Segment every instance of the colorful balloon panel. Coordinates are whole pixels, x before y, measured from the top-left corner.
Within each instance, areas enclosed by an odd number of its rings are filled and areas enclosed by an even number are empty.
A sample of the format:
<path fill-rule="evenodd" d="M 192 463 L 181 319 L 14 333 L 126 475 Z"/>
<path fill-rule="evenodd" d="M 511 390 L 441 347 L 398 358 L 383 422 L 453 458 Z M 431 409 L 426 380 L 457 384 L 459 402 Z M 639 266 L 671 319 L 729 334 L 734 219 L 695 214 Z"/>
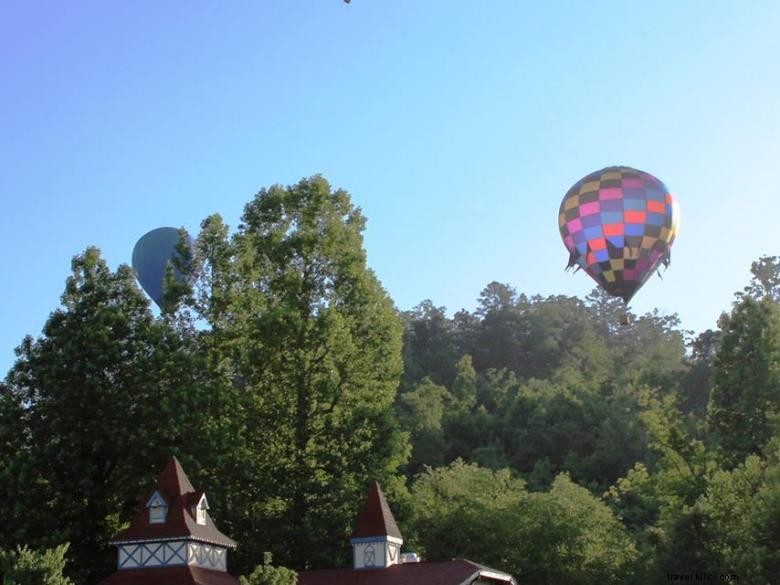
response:
<path fill-rule="evenodd" d="M 161 308 L 164 289 L 164 281 L 167 265 L 177 252 L 176 249 L 180 240 L 179 230 L 171 227 L 161 227 L 150 231 L 140 238 L 134 247 L 132 255 L 132 264 L 139 282 L 148 295 Z M 187 235 L 189 246 L 193 246 L 194 240 Z M 177 278 L 181 277 L 177 272 Z"/>
<path fill-rule="evenodd" d="M 627 303 L 661 263 L 668 265 L 671 246 L 676 236 L 679 222 L 679 208 L 675 198 L 661 181 L 648 173 L 624 166 L 614 166 L 591 173 L 574 184 L 565 195 L 559 209 L 559 227 L 562 239 L 570 255 L 568 267 L 578 266 L 586 272 L 611 295 L 622 298 Z"/>

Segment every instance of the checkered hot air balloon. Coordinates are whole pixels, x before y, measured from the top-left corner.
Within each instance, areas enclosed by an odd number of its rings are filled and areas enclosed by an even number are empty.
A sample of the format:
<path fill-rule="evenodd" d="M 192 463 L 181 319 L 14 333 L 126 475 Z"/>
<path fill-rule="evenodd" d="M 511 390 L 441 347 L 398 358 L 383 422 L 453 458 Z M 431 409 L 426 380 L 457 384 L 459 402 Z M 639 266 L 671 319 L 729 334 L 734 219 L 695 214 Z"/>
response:
<path fill-rule="evenodd" d="M 627 304 L 661 263 L 668 267 L 671 246 L 677 234 L 680 214 L 676 199 L 662 182 L 648 173 L 624 166 L 612 166 L 592 173 L 581 179 L 568 190 L 561 204 L 559 214 L 559 229 L 565 245 L 570 254 L 568 268 L 582 269 L 611 295 L 622 298 Z"/>

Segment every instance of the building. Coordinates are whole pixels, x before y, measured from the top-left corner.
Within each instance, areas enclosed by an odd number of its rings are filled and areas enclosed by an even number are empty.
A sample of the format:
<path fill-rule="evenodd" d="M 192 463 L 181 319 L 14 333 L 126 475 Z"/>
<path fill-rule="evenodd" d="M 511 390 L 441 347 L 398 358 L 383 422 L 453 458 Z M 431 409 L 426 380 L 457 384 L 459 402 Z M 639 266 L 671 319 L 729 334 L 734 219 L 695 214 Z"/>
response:
<path fill-rule="evenodd" d="M 358 517 L 351 541 L 353 552 L 352 568 L 303 571 L 298 575 L 298 585 L 496 585 L 517 585 L 512 576 L 467 560 L 462 559 L 428 562 L 421 562 L 414 553 L 400 553 L 403 541 L 400 531 L 379 485 L 376 481 L 371 488 Z"/>
<path fill-rule="evenodd" d="M 238 585 L 239 580 L 227 573 L 227 550 L 236 547 L 235 542 L 219 531 L 208 514 L 208 503 L 204 492 L 195 490 L 176 458 L 171 457 L 151 493 L 147 496 L 130 526 L 116 536 L 111 543 L 118 547 L 117 571 L 99 585 Z"/>

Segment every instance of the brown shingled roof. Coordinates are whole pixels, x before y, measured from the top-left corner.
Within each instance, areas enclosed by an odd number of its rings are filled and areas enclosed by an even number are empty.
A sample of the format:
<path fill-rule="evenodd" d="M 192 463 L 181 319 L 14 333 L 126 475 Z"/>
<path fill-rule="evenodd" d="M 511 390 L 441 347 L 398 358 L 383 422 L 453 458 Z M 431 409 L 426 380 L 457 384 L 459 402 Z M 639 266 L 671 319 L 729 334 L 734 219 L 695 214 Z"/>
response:
<path fill-rule="evenodd" d="M 516 585 L 514 579 L 509 575 L 477 564 L 467 560 L 458 559 L 449 561 L 409 563 L 394 565 L 386 568 L 364 569 L 340 569 L 305 571 L 298 574 L 298 585 L 464 585 L 472 583 L 478 579 L 486 583 Z"/>
<path fill-rule="evenodd" d="M 385 535 L 397 538 L 402 539 L 402 536 L 378 482 L 375 481 L 371 487 L 368 495 L 358 516 L 352 538 L 358 538 Z"/>
<path fill-rule="evenodd" d="M 236 543 L 218 530 L 207 512 L 205 525 L 196 524 L 196 506 L 204 492 L 195 490 L 177 459 L 172 456 L 158 479 L 155 489 L 150 491 L 144 500 L 140 502 L 139 509 L 130 527 L 120 533 L 112 540 L 112 544 L 136 541 L 149 541 L 181 537 L 234 548 Z M 154 491 L 158 491 L 168 503 L 168 515 L 165 523 L 150 524 L 146 504 Z"/>
<path fill-rule="evenodd" d="M 190 566 L 178 566 L 176 567 L 158 567 L 151 570 L 125 570 L 116 572 L 103 581 L 98 585 L 239 585 L 239 579 L 225 572 Z"/>

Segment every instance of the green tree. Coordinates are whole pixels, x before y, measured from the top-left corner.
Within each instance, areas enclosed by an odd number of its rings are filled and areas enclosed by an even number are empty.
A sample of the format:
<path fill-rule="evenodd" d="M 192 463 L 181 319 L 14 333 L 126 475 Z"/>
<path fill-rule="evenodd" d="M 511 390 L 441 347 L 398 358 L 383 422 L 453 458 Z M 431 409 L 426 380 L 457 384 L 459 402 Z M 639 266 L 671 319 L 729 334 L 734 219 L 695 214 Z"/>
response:
<path fill-rule="evenodd" d="M 523 481 L 512 477 L 508 469 L 496 472 L 457 460 L 445 468 L 428 469 L 418 477 L 412 488 L 414 507 L 414 531 L 423 559 L 434 561 L 460 557 L 473 559 L 503 570 L 509 569 L 503 556 L 510 544 L 501 540 L 507 535 L 501 530 L 505 525 L 502 515 L 519 506 L 527 497 Z"/>
<path fill-rule="evenodd" d="M 4 585 L 73 585 L 72 581 L 62 574 L 67 563 L 66 555 L 68 548 L 68 544 L 64 544 L 52 549 L 40 551 L 32 550 L 25 546 L 17 546 L 15 550 L 6 551 L 0 550 L 0 582 Z"/>
<path fill-rule="evenodd" d="M 458 461 L 445 468 L 429 470 L 420 476 L 413 486 L 416 532 L 423 555 L 430 560 L 458 557 L 470 558 L 513 574 L 520 583 L 587 585 L 625 583 L 633 574 L 636 552 L 633 541 L 606 505 L 595 498 L 586 489 L 576 486 L 565 474 L 556 478 L 549 492 L 527 492 L 522 481 L 512 477 L 508 470 L 494 472 Z"/>
<path fill-rule="evenodd" d="M 482 291 L 479 298 L 479 306 L 476 312 L 480 319 L 479 327 L 474 339 L 475 347 L 463 348 L 463 353 L 468 353 L 473 356 L 476 369 L 481 372 L 491 368 L 507 367 L 516 372 L 520 372 L 524 363 L 524 356 L 521 344 L 521 339 L 524 331 L 518 303 L 525 302 L 525 297 L 518 298 L 515 289 L 506 284 L 491 282 Z"/>
<path fill-rule="evenodd" d="M 139 497 L 170 454 L 177 454 L 189 463 L 192 453 L 209 451 L 210 436 L 202 430 L 202 421 L 210 415 L 191 349 L 165 322 L 154 319 L 129 267 L 123 265 L 115 272 L 110 271 L 94 247 L 73 258 L 73 274 L 67 281 L 61 307 L 50 315 L 38 340 L 27 337 L 17 350 L 18 359 L 7 378 L 0 397 L 0 437 L 18 433 L 10 442 L 15 449 L 1 447 L 0 478 L 0 494 L 13 505 L 0 507 L 0 540 L 5 547 L 22 541 L 39 548 L 70 540 L 72 562 L 67 571 L 79 582 L 93 582 L 113 570 L 115 552 L 106 543 L 131 515 Z"/>
<path fill-rule="evenodd" d="M 443 464 L 446 451 L 445 447 L 442 423 L 445 411 L 453 402 L 452 397 L 445 387 L 438 385 L 426 377 L 411 391 L 399 395 L 397 406 L 401 425 L 411 435 L 412 452 L 408 467 L 407 475 L 414 476 L 426 465 L 438 466 Z"/>
<path fill-rule="evenodd" d="M 780 480 L 779 450 L 776 442 L 765 456 L 751 455 L 737 467 L 729 471 L 721 470 L 714 474 L 706 493 L 697 503 L 697 507 L 705 520 L 706 536 L 705 548 L 713 566 L 722 567 L 722 572 L 737 573 L 742 580 L 759 585 L 775 584 L 780 571 Z"/>
<path fill-rule="evenodd" d="M 744 460 L 747 455 L 758 453 L 777 431 L 777 420 L 780 413 L 780 325 L 780 306 L 766 298 L 759 300 L 746 296 L 739 301 L 729 315 L 724 315 L 721 320 L 722 340 L 714 362 L 714 383 L 709 406 L 709 425 L 714 440 L 720 449 L 725 463 L 732 466 Z"/>
<path fill-rule="evenodd" d="M 402 385 L 402 392 L 411 388 L 424 377 L 428 377 L 438 384 L 448 386 L 452 383 L 455 373 L 456 349 L 452 323 L 446 316 L 445 307 L 437 307 L 429 300 L 425 300 L 411 310 L 401 314 L 405 323 L 404 344 L 404 371 Z"/>
<path fill-rule="evenodd" d="M 557 475 L 548 493 L 530 493 L 526 507 L 519 507 L 506 521 L 513 523 L 516 528 L 509 530 L 510 546 L 508 552 L 518 582 L 536 582 L 544 584 L 594 585 L 631 583 L 636 574 L 637 552 L 634 541 L 604 502 L 596 498 L 586 489 L 573 483 L 566 474 Z"/>
<path fill-rule="evenodd" d="M 717 469 L 713 453 L 707 449 L 702 441 L 691 436 L 684 418 L 676 407 L 674 395 L 662 395 L 646 388 L 640 397 L 645 408 L 640 417 L 650 436 L 650 446 L 656 455 L 650 459 L 651 470 L 642 463 L 638 463 L 608 491 L 608 500 L 635 537 L 641 558 L 638 582 L 662 579 L 671 568 L 689 571 L 711 571 L 711 559 L 707 554 L 706 543 L 708 538 L 704 515 L 697 505 Z"/>
<path fill-rule="evenodd" d="M 452 395 L 456 403 L 458 408 L 467 409 L 471 409 L 476 405 L 477 395 L 477 374 L 473 366 L 473 362 L 470 355 L 465 355 L 456 362 L 456 375 L 452 387 Z"/>
<path fill-rule="evenodd" d="M 347 560 L 343 544 L 369 481 L 379 479 L 391 491 L 401 483 L 395 472 L 408 456 L 407 436 L 399 431 L 392 407 L 401 374 L 401 326 L 390 299 L 367 264 L 362 238 L 365 219 L 344 190 L 333 190 L 324 178 L 316 176 L 289 187 L 276 186 L 261 190 L 245 208 L 238 232 L 231 238 L 218 216 L 205 220 L 194 260 L 194 289 L 183 307 L 207 322 L 201 341 L 219 384 L 235 388 L 240 400 L 235 416 L 240 417 L 242 428 L 236 437 L 232 466 L 238 473 L 229 487 L 233 536 L 243 543 L 235 559 L 245 568 L 265 550 L 271 550 L 284 564 L 298 568 L 339 565 Z"/>
<path fill-rule="evenodd" d="M 713 364 L 720 344 L 721 336 L 721 331 L 705 330 L 689 343 L 689 354 L 686 359 L 689 369 L 684 375 L 680 383 L 680 404 L 682 412 L 691 413 L 696 420 L 702 420 L 706 417 L 708 405 L 713 384 Z"/>
<path fill-rule="evenodd" d="M 239 578 L 241 585 L 296 585 L 297 581 L 297 574 L 293 571 L 285 567 L 274 567 L 272 564 L 272 557 L 271 553 L 265 552 L 263 564 L 257 566 L 252 573 L 247 576 L 242 576 Z"/>
<path fill-rule="evenodd" d="M 751 272 L 752 276 L 751 281 L 745 289 L 743 294 L 758 300 L 765 298 L 776 302 L 780 302 L 780 258 L 776 256 L 768 256 L 764 255 L 751 264 Z"/>

